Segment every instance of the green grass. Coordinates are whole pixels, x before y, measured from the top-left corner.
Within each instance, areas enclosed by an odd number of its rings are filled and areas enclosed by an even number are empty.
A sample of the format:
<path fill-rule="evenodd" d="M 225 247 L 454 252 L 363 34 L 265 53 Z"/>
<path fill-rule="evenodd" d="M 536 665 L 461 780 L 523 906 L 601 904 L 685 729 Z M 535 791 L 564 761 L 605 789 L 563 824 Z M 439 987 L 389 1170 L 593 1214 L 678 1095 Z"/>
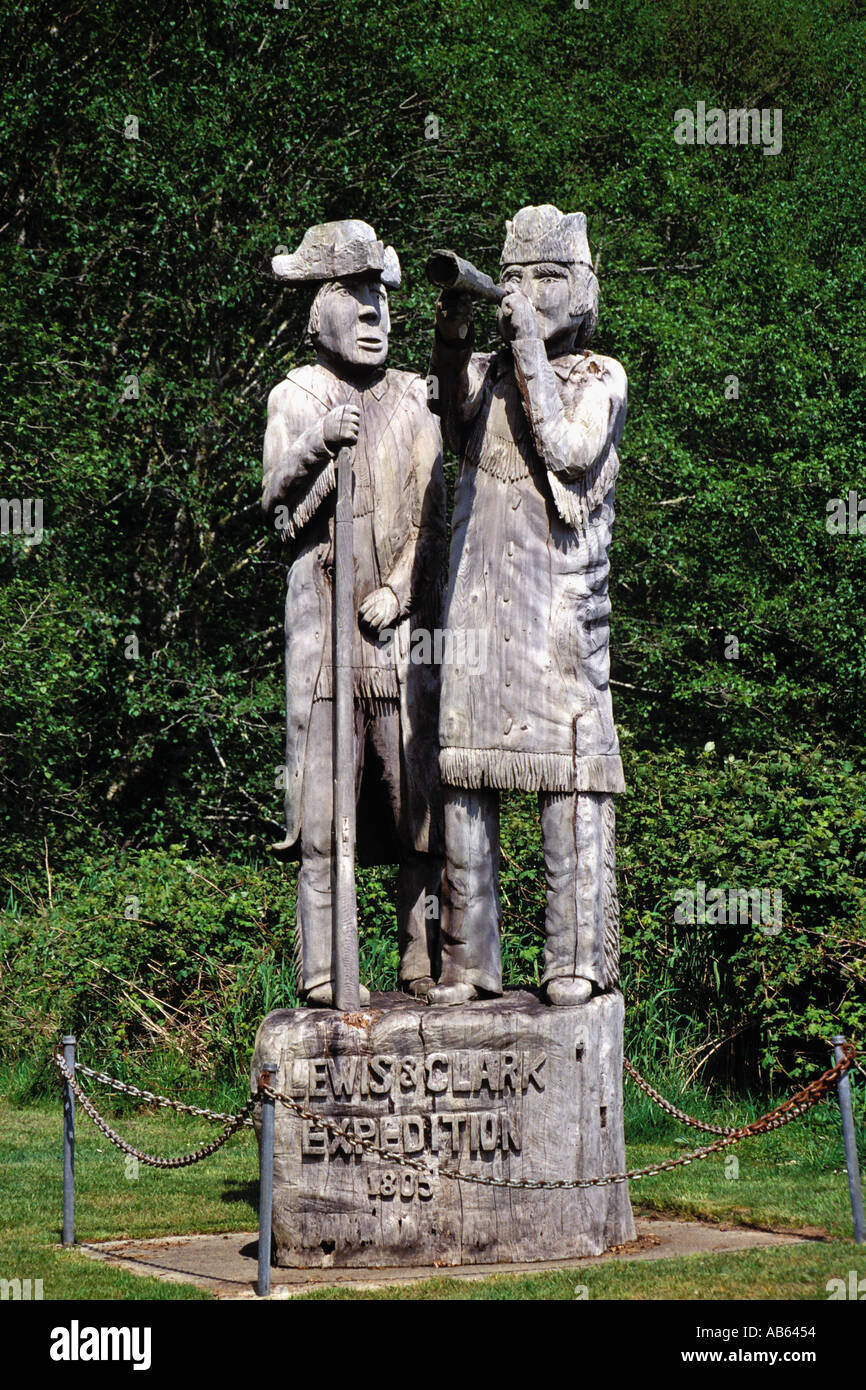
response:
<path fill-rule="evenodd" d="M 101 1240 L 252 1229 L 257 1225 L 257 1149 L 252 1131 L 241 1132 L 211 1158 L 188 1169 L 163 1171 L 139 1165 L 135 1177 L 124 1155 L 112 1146 L 80 1111 L 76 1115 L 76 1239 L 83 1243 Z M 209 1295 L 188 1285 L 172 1285 L 105 1267 L 72 1250 L 60 1250 L 62 1132 L 60 1105 L 19 1108 L 0 1106 L 0 1162 L 4 1176 L 0 1206 L 0 1277 L 42 1278 L 45 1299 L 85 1298 L 205 1298 Z M 182 1153 L 215 1136 L 214 1128 L 200 1121 L 162 1113 L 116 1119 L 117 1129 L 143 1150 L 166 1155 Z"/>
<path fill-rule="evenodd" d="M 826 1282 L 853 1269 L 866 1275 L 866 1252 L 853 1246 L 837 1107 L 827 1104 L 782 1130 L 742 1144 L 724 1154 L 631 1185 L 634 1210 L 760 1227 L 808 1230 L 822 1239 L 803 1247 L 684 1257 L 656 1262 L 624 1261 L 568 1272 L 462 1281 L 444 1278 L 385 1292 L 319 1291 L 310 1298 L 574 1298 L 575 1284 L 583 1284 L 594 1298 L 826 1298 Z M 80 1242 L 256 1229 L 257 1153 L 252 1131 L 238 1133 L 219 1153 L 191 1169 L 164 1171 L 138 1166 L 137 1174 L 79 1110 L 76 1147 L 76 1236 Z M 100 1265 L 73 1250 L 59 1250 L 61 1202 L 61 1106 L 15 1104 L 8 1099 L 0 1107 L 0 1162 L 4 1176 L 0 1204 L 0 1278 L 42 1278 L 45 1299 L 205 1298 L 209 1295 L 190 1286 L 168 1284 Z M 146 1151 L 168 1155 L 192 1149 L 215 1132 L 203 1122 L 165 1112 L 137 1112 L 93 1086 L 103 1112 L 113 1115 L 119 1132 Z M 647 1107 L 627 1081 L 628 1166 L 638 1167 L 682 1153 L 702 1143 L 702 1137 Z M 686 1109 L 726 1122 L 760 1112 L 759 1101 L 714 1105 L 696 1093 L 679 1099 Z M 235 1104 L 241 1094 L 227 1087 L 218 1104 Z M 857 1109 L 862 1112 L 862 1082 Z"/>
<path fill-rule="evenodd" d="M 711 1255 L 696 1255 L 656 1261 L 627 1261 L 535 1275 L 502 1275 L 476 1280 L 444 1277 L 406 1285 L 361 1290 L 326 1288 L 297 1296 L 306 1301 L 355 1300 L 542 1300 L 546 1301 L 651 1300 L 827 1300 L 827 1281 L 839 1277 L 847 1280 L 849 1269 L 857 1269 L 859 1279 L 866 1273 L 866 1249 L 841 1242 Z"/>

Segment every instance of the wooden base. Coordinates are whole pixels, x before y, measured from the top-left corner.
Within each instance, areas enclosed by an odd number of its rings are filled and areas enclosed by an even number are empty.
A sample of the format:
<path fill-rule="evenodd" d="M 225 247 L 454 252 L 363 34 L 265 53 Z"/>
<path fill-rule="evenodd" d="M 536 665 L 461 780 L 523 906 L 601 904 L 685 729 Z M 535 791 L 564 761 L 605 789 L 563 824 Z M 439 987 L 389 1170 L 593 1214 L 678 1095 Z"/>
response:
<path fill-rule="evenodd" d="M 622 996 L 616 991 L 575 1007 L 553 1008 L 528 991 L 511 991 L 502 997 L 454 1007 L 431 1007 L 400 994 L 374 994 L 369 1008 L 350 1015 L 327 1009 L 277 1010 L 264 1019 L 257 1036 L 252 1071 L 254 1082 L 264 1061 L 278 1060 L 277 1089 L 393 1153 L 424 1159 L 431 1165 L 427 1174 L 354 1150 L 343 1138 L 276 1106 L 273 1234 L 276 1264 L 291 1267 L 371 1267 L 405 1265 L 495 1263 L 593 1255 L 635 1238 L 626 1183 L 591 1189 L 534 1191 L 481 1186 L 440 1176 L 436 1168 L 509 1179 L 575 1180 L 625 1169 L 622 1117 Z"/>

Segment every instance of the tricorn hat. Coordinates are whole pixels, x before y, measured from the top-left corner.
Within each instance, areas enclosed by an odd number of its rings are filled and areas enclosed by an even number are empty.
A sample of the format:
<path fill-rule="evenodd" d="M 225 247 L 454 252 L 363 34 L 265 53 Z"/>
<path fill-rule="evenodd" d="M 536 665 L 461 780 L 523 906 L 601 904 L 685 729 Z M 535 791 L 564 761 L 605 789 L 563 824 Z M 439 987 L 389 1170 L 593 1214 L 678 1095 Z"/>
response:
<path fill-rule="evenodd" d="M 500 261 L 500 265 L 548 262 L 568 265 L 581 264 L 591 267 L 592 263 L 586 232 L 586 217 L 581 211 L 563 215 L 553 204 L 523 207 L 513 219 L 506 222 L 506 238 Z"/>
<path fill-rule="evenodd" d="M 327 281 L 352 275 L 378 273 L 384 285 L 390 289 L 397 288 L 402 280 L 399 261 L 394 247 L 383 245 L 370 225 L 358 219 L 347 219 L 313 226 L 306 231 L 298 248 L 294 253 L 277 255 L 272 260 L 272 269 L 277 278 L 292 282 Z"/>

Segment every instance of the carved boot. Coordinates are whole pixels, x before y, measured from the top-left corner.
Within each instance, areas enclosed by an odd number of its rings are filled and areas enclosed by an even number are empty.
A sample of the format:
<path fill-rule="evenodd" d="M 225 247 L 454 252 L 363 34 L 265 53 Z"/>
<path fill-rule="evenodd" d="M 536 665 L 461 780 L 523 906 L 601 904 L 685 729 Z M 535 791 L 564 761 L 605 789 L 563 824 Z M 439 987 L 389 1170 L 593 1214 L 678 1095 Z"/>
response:
<path fill-rule="evenodd" d="M 474 985 L 467 983 L 459 983 L 451 985 L 436 985 L 429 990 L 427 996 L 429 1003 L 434 1005 L 451 1006 L 464 1004 L 479 998 L 479 993 Z"/>
<path fill-rule="evenodd" d="M 548 1004 L 555 1006 L 566 1006 L 583 1004 L 588 1001 L 592 994 L 593 988 L 591 981 L 580 977 L 556 978 L 548 981 L 544 991 Z"/>
<path fill-rule="evenodd" d="M 331 982 L 311 989 L 306 995 L 303 1002 L 308 1005 L 326 1007 L 333 1007 L 333 990 Z M 370 1005 L 370 994 L 367 988 L 361 985 L 359 991 L 361 1008 Z"/>

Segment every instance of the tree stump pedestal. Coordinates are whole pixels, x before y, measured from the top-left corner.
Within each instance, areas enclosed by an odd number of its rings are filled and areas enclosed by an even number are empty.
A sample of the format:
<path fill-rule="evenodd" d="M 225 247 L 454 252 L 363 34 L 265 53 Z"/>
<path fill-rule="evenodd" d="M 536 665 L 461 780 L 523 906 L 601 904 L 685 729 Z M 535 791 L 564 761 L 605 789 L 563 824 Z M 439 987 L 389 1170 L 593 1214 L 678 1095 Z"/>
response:
<path fill-rule="evenodd" d="M 456 1007 L 432 1007 L 401 994 L 373 994 L 370 1006 L 352 1015 L 328 1009 L 276 1010 L 259 1027 L 251 1071 L 254 1086 L 264 1062 L 278 1062 L 275 1087 L 303 1105 L 316 1118 L 303 1120 L 282 1104 L 276 1104 L 273 1236 L 276 1264 L 291 1267 L 367 1267 L 495 1263 L 593 1255 L 635 1238 L 627 1183 L 580 1189 L 536 1190 L 481 1185 L 444 1176 L 445 1169 L 472 1176 L 522 1181 L 574 1181 L 625 1170 L 622 1112 L 622 996 L 615 991 L 574 1007 L 549 1007 L 528 990 Z M 380 1157 L 352 1146 L 351 1134 L 395 1156 Z M 401 1165 L 401 1155 L 423 1163 L 423 1169 Z"/>

